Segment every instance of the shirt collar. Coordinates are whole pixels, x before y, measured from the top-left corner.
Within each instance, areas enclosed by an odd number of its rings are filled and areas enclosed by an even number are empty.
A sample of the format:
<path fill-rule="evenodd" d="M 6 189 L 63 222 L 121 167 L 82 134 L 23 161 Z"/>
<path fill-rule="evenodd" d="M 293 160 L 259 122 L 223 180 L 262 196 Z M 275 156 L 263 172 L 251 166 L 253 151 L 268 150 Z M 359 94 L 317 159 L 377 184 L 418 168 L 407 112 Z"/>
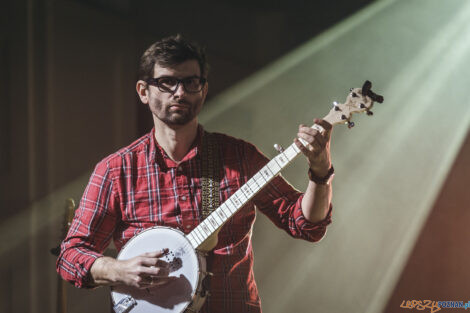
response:
<path fill-rule="evenodd" d="M 157 163 L 158 166 L 162 168 L 176 168 L 180 164 L 188 161 L 196 157 L 200 153 L 202 144 L 202 140 L 205 132 L 202 125 L 198 124 L 197 133 L 196 137 L 190 148 L 188 152 L 180 162 L 176 162 L 170 158 L 164 150 L 158 143 L 155 138 L 155 128 L 152 128 L 150 134 L 150 150 L 149 148 L 150 161 Z"/>

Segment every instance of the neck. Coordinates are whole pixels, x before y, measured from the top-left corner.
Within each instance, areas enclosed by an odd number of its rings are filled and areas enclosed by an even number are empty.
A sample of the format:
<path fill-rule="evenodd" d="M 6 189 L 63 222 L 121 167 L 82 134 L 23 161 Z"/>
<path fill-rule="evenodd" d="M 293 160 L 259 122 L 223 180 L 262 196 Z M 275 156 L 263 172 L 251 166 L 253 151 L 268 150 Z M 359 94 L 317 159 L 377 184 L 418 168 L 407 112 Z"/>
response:
<path fill-rule="evenodd" d="M 180 162 L 188 152 L 197 135 L 198 122 L 196 118 L 184 125 L 168 125 L 164 123 L 157 118 L 154 117 L 155 133 L 155 139 L 157 142 L 164 150 L 171 159 L 176 162 Z"/>

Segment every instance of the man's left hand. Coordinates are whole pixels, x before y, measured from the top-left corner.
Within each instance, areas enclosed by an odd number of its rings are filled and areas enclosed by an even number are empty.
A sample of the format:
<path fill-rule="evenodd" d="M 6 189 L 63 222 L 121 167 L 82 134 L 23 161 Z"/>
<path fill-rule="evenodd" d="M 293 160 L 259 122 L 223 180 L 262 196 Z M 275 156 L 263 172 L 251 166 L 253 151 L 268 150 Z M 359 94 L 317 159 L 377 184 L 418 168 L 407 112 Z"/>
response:
<path fill-rule="evenodd" d="M 326 121 L 321 119 L 314 119 L 314 123 L 319 125 L 324 128 L 325 132 L 321 133 L 317 130 L 303 124 L 299 125 L 299 131 L 296 138 L 294 140 L 297 146 L 307 158 L 310 167 L 315 175 L 319 177 L 326 177 L 331 166 L 330 147 L 332 125 Z M 298 138 L 304 139 L 308 143 L 305 147 Z"/>

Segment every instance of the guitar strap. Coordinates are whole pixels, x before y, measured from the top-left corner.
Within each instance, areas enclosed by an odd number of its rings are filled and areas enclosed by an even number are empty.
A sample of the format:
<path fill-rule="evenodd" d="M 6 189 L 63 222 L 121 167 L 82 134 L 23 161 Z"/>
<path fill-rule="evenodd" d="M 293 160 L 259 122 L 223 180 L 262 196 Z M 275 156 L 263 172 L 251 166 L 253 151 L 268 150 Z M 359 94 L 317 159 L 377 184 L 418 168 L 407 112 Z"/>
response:
<path fill-rule="evenodd" d="M 201 179 L 202 183 L 202 217 L 201 221 L 207 218 L 220 204 L 219 192 L 220 170 L 220 160 L 219 149 L 216 136 L 213 133 L 205 132 L 203 137 L 202 150 L 202 175 Z"/>
<path fill-rule="evenodd" d="M 202 200 L 201 221 L 207 218 L 215 209 L 219 207 L 220 201 L 219 191 L 220 173 L 220 152 L 216 137 L 213 133 L 205 132 L 203 137 L 202 152 L 201 158 L 202 160 L 202 174 L 201 178 L 202 186 Z M 211 275 L 206 275 L 202 282 L 203 289 L 200 296 L 204 297 L 209 296 L 211 287 Z M 213 253 L 212 251 L 207 254 L 206 261 L 206 269 L 208 272 L 212 272 L 212 261 Z"/>

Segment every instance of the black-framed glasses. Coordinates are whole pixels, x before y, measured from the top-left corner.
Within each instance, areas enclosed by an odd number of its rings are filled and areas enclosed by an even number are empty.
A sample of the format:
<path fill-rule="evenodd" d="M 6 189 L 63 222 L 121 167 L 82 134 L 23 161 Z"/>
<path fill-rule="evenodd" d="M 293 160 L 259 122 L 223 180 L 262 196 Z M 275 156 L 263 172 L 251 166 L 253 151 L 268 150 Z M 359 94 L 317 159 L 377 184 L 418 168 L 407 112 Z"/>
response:
<path fill-rule="evenodd" d="M 163 92 L 174 93 L 176 92 L 180 84 L 182 84 L 186 92 L 191 93 L 195 93 L 200 92 L 203 88 L 207 80 L 203 77 L 195 76 L 188 77 L 181 79 L 169 76 L 161 76 L 163 77 L 151 78 L 147 79 L 147 83 L 154 86 L 158 87 L 159 90 Z"/>

